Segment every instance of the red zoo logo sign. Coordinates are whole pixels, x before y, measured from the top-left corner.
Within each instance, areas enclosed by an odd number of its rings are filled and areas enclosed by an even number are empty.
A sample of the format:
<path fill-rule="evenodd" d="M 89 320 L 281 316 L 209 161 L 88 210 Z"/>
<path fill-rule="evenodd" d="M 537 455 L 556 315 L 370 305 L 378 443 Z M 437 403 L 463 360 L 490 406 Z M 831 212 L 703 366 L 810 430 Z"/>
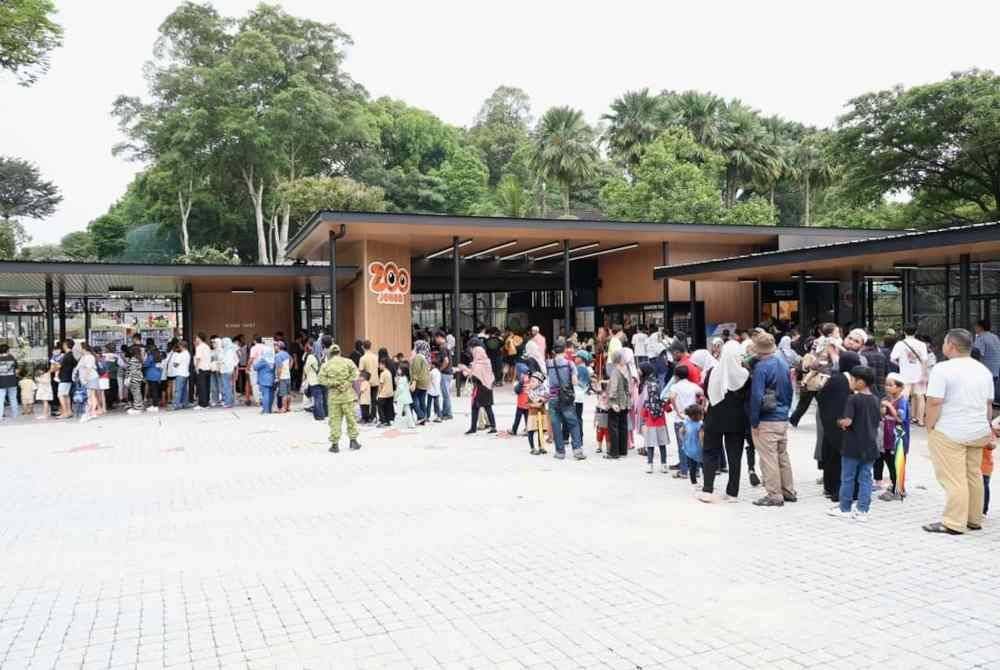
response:
<path fill-rule="evenodd" d="M 396 263 L 391 261 L 386 263 L 376 261 L 369 264 L 368 268 L 369 278 L 369 290 L 376 295 L 378 304 L 404 305 L 406 295 L 410 289 L 410 272 L 405 268 L 399 267 Z"/>

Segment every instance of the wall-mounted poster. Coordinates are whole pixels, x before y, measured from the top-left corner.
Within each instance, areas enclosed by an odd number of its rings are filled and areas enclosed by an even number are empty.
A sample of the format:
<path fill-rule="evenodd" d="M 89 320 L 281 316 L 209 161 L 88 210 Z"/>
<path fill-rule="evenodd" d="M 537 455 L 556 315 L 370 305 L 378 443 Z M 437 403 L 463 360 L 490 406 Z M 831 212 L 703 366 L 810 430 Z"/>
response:
<path fill-rule="evenodd" d="M 396 263 L 391 261 L 387 262 L 374 261 L 368 265 L 369 280 L 368 284 L 369 290 L 377 296 L 376 301 L 381 304 L 403 305 L 410 288 L 410 275 L 408 269 L 399 267 Z"/>

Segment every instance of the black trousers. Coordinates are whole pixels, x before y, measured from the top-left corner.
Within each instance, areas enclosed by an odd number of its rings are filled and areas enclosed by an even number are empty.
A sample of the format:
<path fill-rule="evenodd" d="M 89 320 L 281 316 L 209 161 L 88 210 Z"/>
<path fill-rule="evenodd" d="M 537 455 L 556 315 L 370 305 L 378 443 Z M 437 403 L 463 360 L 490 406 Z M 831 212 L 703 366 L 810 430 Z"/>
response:
<path fill-rule="evenodd" d="M 724 452 L 729 462 L 728 482 L 726 489 L 727 496 L 738 497 L 744 436 L 742 432 L 719 433 L 706 431 L 704 439 L 703 457 L 704 463 L 704 480 L 702 490 L 707 493 L 714 493 L 714 481 L 717 471 L 721 466 L 722 457 Z"/>
<path fill-rule="evenodd" d="M 476 430 L 479 416 L 479 410 L 481 409 L 485 411 L 491 429 L 496 430 L 496 423 L 494 413 L 491 405 L 480 406 L 474 403 L 472 406 L 471 417 L 471 423 L 470 430 L 474 431 Z"/>
<path fill-rule="evenodd" d="M 751 472 L 755 471 L 755 448 L 752 437 L 749 427 L 744 437 L 746 444 L 746 458 L 748 471 Z"/>
<path fill-rule="evenodd" d="M 841 475 L 841 464 L 840 443 L 843 438 L 843 431 L 839 430 L 833 431 L 824 430 L 822 449 L 823 473 L 823 479 L 824 493 L 835 499 L 839 499 Z"/>
<path fill-rule="evenodd" d="M 361 413 L 361 423 L 368 423 L 373 420 L 375 413 L 371 411 L 372 405 L 360 405 Z"/>
<path fill-rule="evenodd" d="M 394 401 L 391 397 L 389 398 L 382 398 L 377 400 L 377 406 L 380 422 L 386 424 L 391 424 L 395 419 Z"/>
<path fill-rule="evenodd" d="M 372 409 L 370 419 L 371 422 L 376 422 L 378 418 L 378 400 L 377 396 L 378 392 L 377 384 L 370 388 L 370 406 Z"/>
<path fill-rule="evenodd" d="M 873 465 L 873 475 L 874 479 L 879 481 L 883 480 L 884 476 L 885 465 L 887 464 L 881 452 L 879 456 Z"/>
<path fill-rule="evenodd" d="M 518 429 L 520 425 L 522 418 L 524 419 L 526 426 L 528 423 L 528 414 L 527 409 L 517 408 L 511 432 L 512 435 L 517 435 Z"/>
<path fill-rule="evenodd" d="M 209 407 L 210 383 L 211 372 L 199 370 L 196 375 L 196 381 L 198 405 L 202 407 Z"/>
<path fill-rule="evenodd" d="M 627 429 L 627 413 L 624 411 L 617 412 L 613 410 L 609 409 L 608 416 L 608 431 L 609 437 L 608 456 L 612 458 L 626 457 L 627 453 L 628 440 Z"/>
<path fill-rule="evenodd" d="M 800 392 L 798 402 L 796 407 L 789 419 L 789 423 L 793 426 L 797 426 L 801 419 L 808 409 L 816 393 L 812 391 L 808 391 L 803 388 Z"/>
<path fill-rule="evenodd" d="M 161 395 L 161 381 L 147 381 L 146 383 L 149 394 L 150 405 L 158 407 L 160 403 Z"/>

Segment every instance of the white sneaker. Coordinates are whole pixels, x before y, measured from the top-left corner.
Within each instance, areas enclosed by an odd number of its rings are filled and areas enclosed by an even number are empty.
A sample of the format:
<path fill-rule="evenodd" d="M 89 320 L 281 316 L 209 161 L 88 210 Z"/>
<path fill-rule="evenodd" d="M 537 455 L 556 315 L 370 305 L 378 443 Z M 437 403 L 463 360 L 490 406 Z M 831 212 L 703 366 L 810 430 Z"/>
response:
<path fill-rule="evenodd" d="M 661 472 L 665 474 L 669 474 L 670 470 L 669 471 L 669 467 L 665 462 L 661 467 Z"/>
<path fill-rule="evenodd" d="M 129 408 L 126 413 L 129 415 L 137 415 L 142 413 L 142 410 L 137 409 L 133 408 Z"/>
<path fill-rule="evenodd" d="M 652 474 L 654 472 L 654 468 L 653 464 L 649 463 L 647 467 L 647 473 L 648 473 Z"/>
<path fill-rule="evenodd" d="M 200 411 L 204 409 L 206 409 L 205 408 L 199 405 L 196 405 L 192 408 L 196 411 Z"/>
<path fill-rule="evenodd" d="M 82 415 L 79 422 L 84 423 L 88 422 L 94 418 L 94 417 L 88 414 L 83 414 L 85 415 Z"/>
<path fill-rule="evenodd" d="M 723 497 L 723 502 L 730 503 L 739 503 L 739 499 L 737 497 L 729 496 L 728 494 L 724 494 Z"/>
<path fill-rule="evenodd" d="M 695 495 L 696 499 L 702 502 L 707 503 L 713 503 L 718 502 L 719 499 L 713 494 L 704 492 L 705 491 L 700 491 Z"/>
<path fill-rule="evenodd" d="M 858 522 L 866 523 L 869 519 L 869 513 L 867 512 L 855 511 L 853 515 L 853 519 Z"/>
<path fill-rule="evenodd" d="M 151 406 L 146 409 L 146 411 L 152 413 L 156 413 L 160 410 L 158 406 Z"/>
<path fill-rule="evenodd" d="M 839 505 L 835 505 L 827 510 L 827 513 L 829 516 L 843 519 L 851 519 L 853 514 L 849 511 L 845 512 L 841 511 Z"/>

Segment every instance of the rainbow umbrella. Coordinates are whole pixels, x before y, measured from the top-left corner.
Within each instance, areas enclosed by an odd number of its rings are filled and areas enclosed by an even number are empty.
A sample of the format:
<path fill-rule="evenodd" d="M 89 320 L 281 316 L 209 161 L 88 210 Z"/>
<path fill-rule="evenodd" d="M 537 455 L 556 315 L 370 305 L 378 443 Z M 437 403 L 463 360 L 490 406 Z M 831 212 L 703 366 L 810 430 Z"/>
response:
<path fill-rule="evenodd" d="M 897 478 L 896 493 L 901 496 L 905 496 L 905 477 L 906 457 L 904 437 L 904 428 L 900 425 L 896 425 L 894 433 L 894 461 Z"/>

